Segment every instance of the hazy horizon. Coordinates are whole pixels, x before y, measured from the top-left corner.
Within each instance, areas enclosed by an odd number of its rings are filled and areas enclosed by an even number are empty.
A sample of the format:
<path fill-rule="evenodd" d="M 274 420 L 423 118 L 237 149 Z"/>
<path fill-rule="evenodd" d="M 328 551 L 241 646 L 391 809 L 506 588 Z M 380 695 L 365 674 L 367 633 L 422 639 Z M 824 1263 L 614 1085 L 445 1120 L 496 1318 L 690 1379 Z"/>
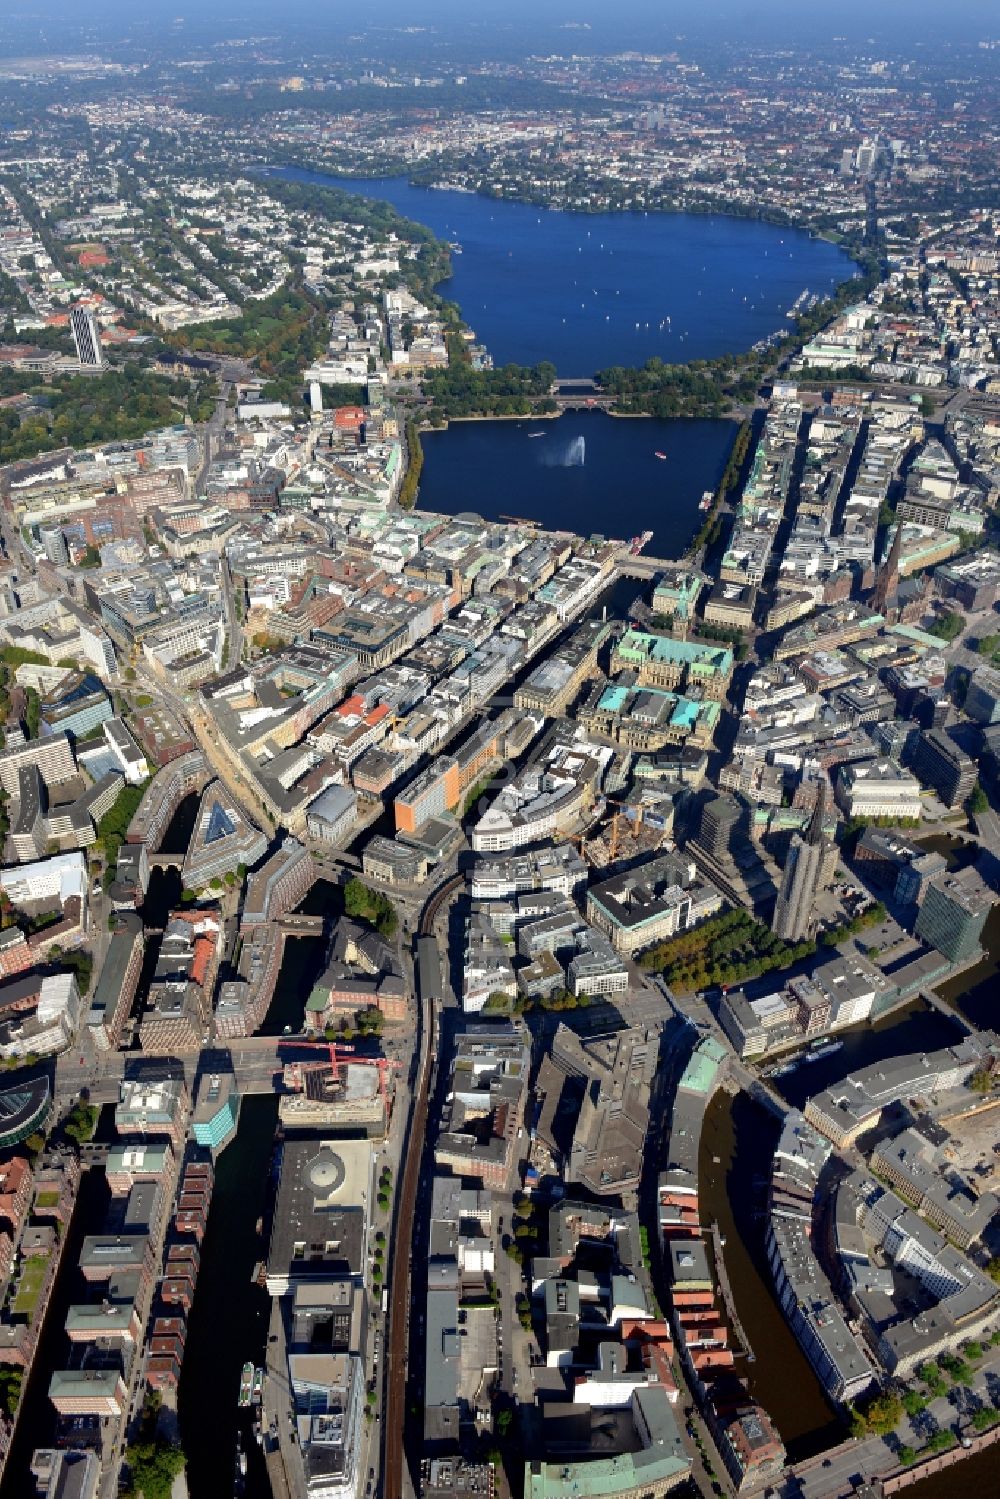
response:
<path fill-rule="evenodd" d="M 414 51 L 419 53 L 421 37 L 437 46 L 481 40 L 488 54 L 492 43 L 505 51 L 557 47 L 568 52 L 639 47 L 664 48 L 684 38 L 693 44 L 711 38 L 769 45 L 815 45 L 841 38 L 855 44 L 912 45 L 948 38 L 966 42 L 1000 38 L 1000 7 L 992 0 L 892 0 L 841 0 L 833 15 L 795 0 L 623 0 L 613 7 L 590 0 L 480 0 L 471 16 L 467 0 L 386 0 L 377 13 L 362 19 L 346 0 L 333 0 L 320 12 L 312 0 L 287 0 L 277 12 L 271 0 L 219 0 L 195 5 L 189 0 L 146 0 L 140 9 L 130 0 L 50 0 L 11 7 L 0 49 L 9 56 L 35 44 L 51 53 L 89 46 L 158 45 L 174 55 L 189 39 L 193 45 L 257 35 L 284 38 L 293 44 L 310 38 L 332 51 L 347 41 L 394 30 L 412 35 Z"/>

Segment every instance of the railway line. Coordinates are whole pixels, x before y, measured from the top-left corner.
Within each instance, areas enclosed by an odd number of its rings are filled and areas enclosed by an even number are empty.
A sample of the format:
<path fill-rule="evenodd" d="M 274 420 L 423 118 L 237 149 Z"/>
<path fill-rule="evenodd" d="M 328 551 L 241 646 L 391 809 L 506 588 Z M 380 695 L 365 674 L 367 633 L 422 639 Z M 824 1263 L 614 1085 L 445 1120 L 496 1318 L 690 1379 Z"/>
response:
<path fill-rule="evenodd" d="M 436 946 L 433 967 L 426 952 L 421 961 L 420 944 L 433 944 L 434 923 L 444 902 L 463 884 L 463 876 L 455 875 L 430 896 L 422 911 L 417 935 L 418 965 L 417 1052 L 419 1059 L 411 1100 L 410 1119 L 395 1206 L 391 1287 L 386 1345 L 386 1377 L 382 1427 L 383 1451 L 382 1461 L 383 1499 L 404 1499 L 403 1452 L 410 1289 L 410 1267 L 416 1199 L 425 1140 L 436 1039 L 436 1005 L 441 998 Z"/>

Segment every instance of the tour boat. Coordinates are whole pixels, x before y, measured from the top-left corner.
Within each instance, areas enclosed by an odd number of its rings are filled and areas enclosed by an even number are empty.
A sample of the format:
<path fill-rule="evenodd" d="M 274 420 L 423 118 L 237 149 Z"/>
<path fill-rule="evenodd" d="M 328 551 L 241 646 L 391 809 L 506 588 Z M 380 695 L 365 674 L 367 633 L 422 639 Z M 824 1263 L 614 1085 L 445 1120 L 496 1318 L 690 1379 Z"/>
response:
<path fill-rule="evenodd" d="M 654 452 L 654 456 L 661 461 L 665 461 L 667 457 L 667 453 L 657 450 Z"/>
<path fill-rule="evenodd" d="M 246 1362 L 242 1369 L 238 1403 L 240 1407 L 247 1407 L 251 1404 L 254 1376 L 254 1367 L 252 1363 Z"/>
<path fill-rule="evenodd" d="M 811 1062 L 836 1053 L 843 1048 L 843 1041 L 832 1041 L 813 1046 L 808 1054 L 803 1060 Z"/>
<path fill-rule="evenodd" d="M 262 1367 L 256 1367 L 253 1374 L 252 1397 L 254 1403 L 260 1403 L 262 1397 L 265 1371 Z"/>
<path fill-rule="evenodd" d="M 705 490 L 699 504 L 699 511 L 706 511 L 711 508 L 713 502 L 714 496 L 711 491 Z"/>
<path fill-rule="evenodd" d="M 529 433 L 528 436 L 533 439 L 545 437 L 547 435 L 544 430 L 540 430 L 540 431 Z"/>

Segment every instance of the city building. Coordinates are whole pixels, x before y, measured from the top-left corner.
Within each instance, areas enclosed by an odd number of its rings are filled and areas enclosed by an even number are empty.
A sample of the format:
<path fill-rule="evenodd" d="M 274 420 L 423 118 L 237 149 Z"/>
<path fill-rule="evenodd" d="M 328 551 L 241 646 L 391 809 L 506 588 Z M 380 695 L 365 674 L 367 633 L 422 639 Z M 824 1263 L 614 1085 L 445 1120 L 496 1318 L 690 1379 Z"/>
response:
<path fill-rule="evenodd" d="M 925 784 L 933 788 L 947 808 L 961 805 L 971 793 L 977 783 L 977 770 L 975 762 L 967 755 L 963 753 L 943 728 L 933 728 L 920 734 L 912 754 L 911 763 L 914 774 Z"/>
<path fill-rule="evenodd" d="M 135 913 L 123 912 L 118 914 L 99 979 L 85 1016 L 85 1021 L 95 1045 L 100 1049 L 114 1049 L 118 1047 L 137 992 L 145 948 L 142 921 Z"/>
<path fill-rule="evenodd" d="M 669 854 L 648 861 L 587 889 L 587 921 L 608 936 L 617 952 L 628 956 L 689 929 L 721 909 L 723 897 L 712 885 L 697 881 L 695 866 L 689 857 Z"/>
<path fill-rule="evenodd" d="M 70 309 L 70 328 L 79 364 L 85 368 L 98 369 L 103 366 L 104 360 L 99 327 L 93 312 L 84 307 L 76 306 Z"/>
<path fill-rule="evenodd" d="M 235 1075 L 231 1072 L 214 1071 L 201 1074 L 195 1089 L 191 1126 L 196 1143 L 218 1153 L 235 1135 L 238 1124 L 240 1100 Z"/>
<path fill-rule="evenodd" d="M 841 765 L 836 782 L 836 799 L 847 817 L 866 819 L 888 818 L 894 821 L 918 822 L 922 809 L 919 781 L 915 777 L 890 760 L 873 760 Z"/>
<path fill-rule="evenodd" d="M 182 877 L 186 888 L 201 890 L 213 881 L 255 864 L 267 851 L 268 839 L 245 815 L 221 781 L 216 780 L 209 783 L 203 793 L 182 869 Z"/>
<path fill-rule="evenodd" d="M 823 779 L 806 836 L 793 835 L 788 849 L 772 922 L 772 931 L 785 942 L 798 943 L 809 937 L 816 925 L 817 917 L 815 902 L 820 889 L 826 843 L 823 827 L 825 807 L 825 781 Z"/>
<path fill-rule="evenodd" d="M 940 873 L 928 882 L 914 928 L 915 934 L 928 942 L 953 963 L 965 962 L 979 952 L 979 939 L 996 898 L 974 867 L 952 874 Z"/>
<path fill-rule="evenodd" d="M 267 1260 L 267 1289 L 272 1296 L 287 1296 L 301 1283 L 340 1280 L 362 1281 L 366 1259 L 366 1240 L 371 1204 L 372 1150 L 367 1141 L 341 1139 L 329 1141 L 316 1138 L 286 1139 L 282 1148 L 279 1183 Z"/>

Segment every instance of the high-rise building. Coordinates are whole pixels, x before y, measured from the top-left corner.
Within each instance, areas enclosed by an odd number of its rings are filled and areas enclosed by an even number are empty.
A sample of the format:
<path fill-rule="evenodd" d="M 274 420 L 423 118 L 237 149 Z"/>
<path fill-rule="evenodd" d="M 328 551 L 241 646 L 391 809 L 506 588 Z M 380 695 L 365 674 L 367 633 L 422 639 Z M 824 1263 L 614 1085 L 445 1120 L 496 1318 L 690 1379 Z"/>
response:
<path fill-rule="evenodd" d="M 92 368 L 102 368 L 104 361 L 99 330 L 93 314 L 89 309 L 74 306 L 70 313 L 70 326 L 79 362 L 82 366 Z"/>
<path fill-rule="evenodd" d="M 964 707 L 966 714 L 982 725 L 992 725 L 1000 722 L 1000 673 L 987 665 L 979 668 L 973 673 L 969 684 Z"/>
<path fill-rule="evenodd" d="M 717 859 L 724 859 L 729 853 L 735 827 L 740 817 L 740 808 L 735 798 L 725 794 L 720 794 L 709 799 L 703 804 L 696 841 L 703 850 Z"/>
<path fill-rule="evenodd" d="M 826 841 L 823 830 L 823 818 L 825 810 L 825 783 L 821 780 L 816 803 L 805 838 L 796 833 L 791 841 L 785 863 L 783 877 L 772 920 L 772 931 L 781 939 L 790 942 L 798 942 L 808 937 L 816 922 L 815 901 L 821 881 Z"/>
<path fill-rule="evenodd" d="M 61 527 L 54 525 L 39 528 L 39 537 L 45 557 L 51 562 L 56 565 L 68 563 L 68 547 Z"/>
<path fill-rule="evenodd" d="M 932 788 L 947 807 L 959 805 L 970 795 L 977 782 L 977 769 L 974 761 L 960 749 L 943 728 L 934 728 L 921 734 L 913 752 L 912 769 L 921 781 Z"/>
<path fill-rule="evenodd" d="M 974 869 L 968 868 L 958 873 L 940 875 L 929 883 L 914 929 L 916 934 L 933 946 L 954 964 L 976 955 L 979 939 L 994 900 L 992 893 Z"/>

